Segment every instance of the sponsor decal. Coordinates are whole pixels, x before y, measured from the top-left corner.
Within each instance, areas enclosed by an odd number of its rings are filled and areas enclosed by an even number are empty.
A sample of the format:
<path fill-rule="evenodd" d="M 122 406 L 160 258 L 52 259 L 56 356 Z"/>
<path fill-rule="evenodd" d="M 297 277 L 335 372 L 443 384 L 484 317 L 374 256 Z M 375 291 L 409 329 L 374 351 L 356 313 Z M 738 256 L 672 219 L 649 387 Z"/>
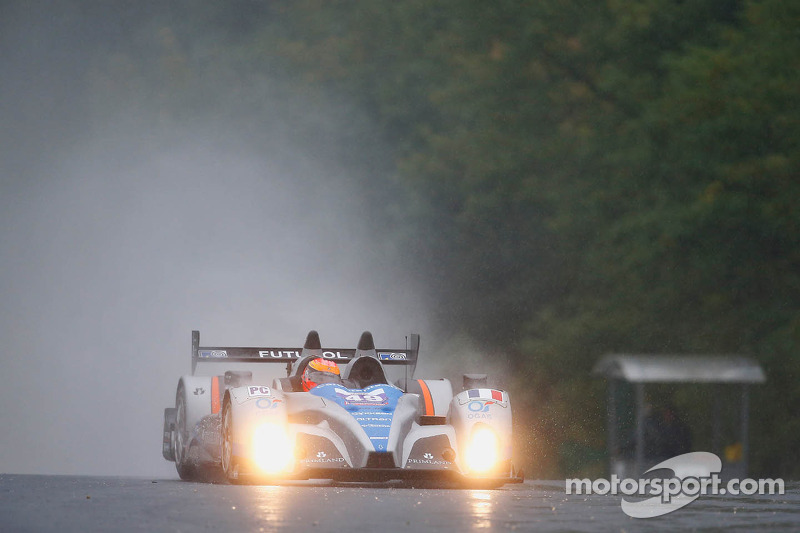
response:
<path fill-rule="evenodd" d="M 197 387 L 193 392 L 194 395 L 201 395 L 205 393 L 205 391 L 203 388 Z"/>
<path fill-rule="evenodd" d="M 386 413 L 375 413 L 375 416 L 367 416 L 361 413 L 357 413 L 355 416 L 359 421 L 366 422 L 382 422 L 386 420 Z"/>
<path fill-rule="evenodd" d="M 487 412 L 490 410 L 490 406 L 495 403 L 490 401 L 485 402 L 477 401 L 472 401 L 467 406 L 468 410 L 472 412 Z"/>
<path fill-rule="evenodd" d="M 482 402 L 489 405 L 494 404 L 498 405 L 503 408 L 508 407 L 508 394 L 502 391 L 491 389 L 470 389 L 472 390 L 465 391 L 466 395 L 463 393 L 459 394 L 459 404 L 462 405 L 474 402 Z"/>
<path fill-rule="evenodd" d="M 420 438 L 414 443 L 405 464 L 406 468 L 435 469 L 452 469 L 455 465 L 443 457 L 446 450 L 451 450 L 450 443 L 450 438 L 443 434 Z"/>
<path fill-rule="evenodd" d="M 308 459 L 302 460 L 306 463 L 344 463 L 345 459 L 342 457 L 335 457 L 333 458 Z"/>
<path fill-rule="evenodd" d="M 265 386 L 248 386 L 248 397 L 254 397 L 271 396 L 271 391 L 269 387 Z"/>
<path fill-rule="evenodd" d="M 388 398 L 383 388 L 374 389 L 370 391 L 350 390 L 337 388 L 336 393 L 339 398 L 343 400 L 346 405 L 360 405 L 367 406 L 388 405 Z"/>
<path fill-rule="evenodd" d="M 448 466 L 452 464 L 448 461 L 440 460 L 434 460 L 434 454 L 429 452 L 425 452 L 422 456 L 422 458 L 409 458 L 406 464 L 427 465 L 433 465 Z"/>
<path fill-rule="evenodd" d="M 481 398 L 494 400 L 498 402 L 504 401 L 504 395 L 503 391 L 491 389 L 472 389 L 468 391 L 468 398 Z"/>
<path fill-rule="evenodd" d="M 266 350 L 259 350 L 258 353 L 260 358 L 276 359 L 283 360 L 299 359 L 301 356 L 301 351 L 293 350 L 272 350 L 268 349 Z M 340 360 L 349 360 L 348 356 L 343 354 L 339 351 L 323 351 L 321 356 L 325 359 Z"/>
<path fill-rule="evenodd" d="M 228 356 L 226 350 L 199 350 L 199 358 L 227 358 Z"/>
<path fill-rule="evenodd" d="M 259 358 L 286 359 L 296 359 L 300 357 L 300 352 L 292 350 L 259 350 Z"/>
<path fill-rule="evenodd" d="M 378 355 L 378 359 L 383 360 L 407 360 L 407 354 L 400 352 L 380 352 L 376 355 Z"/>
<path fill-rule="evenodd" d="M 282 400 L 278 399 L 274 399 L 265 397 L 260 397 L 255 403 L 256 407 L 260 409 L 274 409 L 278 407 Z"/>
<path fill-rule="evenodd" d="M 319 451 L 315 454 L 317 458 L 309 458 L 303 459 L 303 462 L 308 463 L 344 463 L 345 459 L 340 456 L 330 456 L 324 451 Z"/>
<path fill-rule="evenodd" d="M 322 356 L 323 354 L 323 358 L 328 359 L 345 359 L 345 360 L 349 359 L 347 355 L 343 355 L 338 351 L 323 351 Z"/>
<path fill-rule="evenodd" d="M 407 464 L 416 464 L 437 465 L 449 465 L 452 463 L 442 460 L 417 459 L 409 458 Z"/>
<path fill-rule="evenodd" d="M 501 405 L 496 402 L 491 400 L 473 400 L 466 405 L 469 412 L 466 417 L 470 420 L 477 419 L 491 419 L 492 417 L 490 410 L 493 405 Z"/>
<path fill-rule="evenodd" d="M 400 397 L 404 394 L 401 389 L 387 384 L 377 384 L 361 389 L 348 389 L 339 384 L 330 383 L 319 385 L 311 390 L 311 394 L 331 400 L 348 411 L 355 421 L 359 424 L 370 439 L 376 451 L 385 451 L 388 446 L 388 438 L 392 423 L 395 408 Z"/>

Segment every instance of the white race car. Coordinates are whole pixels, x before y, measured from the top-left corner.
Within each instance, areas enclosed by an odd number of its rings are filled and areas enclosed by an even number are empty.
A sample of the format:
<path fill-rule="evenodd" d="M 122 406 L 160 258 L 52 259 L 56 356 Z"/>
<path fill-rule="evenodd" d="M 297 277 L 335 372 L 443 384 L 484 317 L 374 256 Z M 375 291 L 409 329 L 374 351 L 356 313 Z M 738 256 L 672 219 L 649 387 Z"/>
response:
<path fill-rule="evenodd" d="M 303 348 L 199 347 L 199 331 L 192 331 L 192 374 L 182 376 L 178 383 L 175 407 L 164 410 L 163 458 L 175 462 L 179 476 L 185 480 L 212 480 L 221 478 L 233 482 L 275 483 L 285 480 L 327 479 L 342 482 L 373 482 L 394 481 L 414 485 L 489 487 L 522 482 L 523 475 L 511 463 L 512 426 L 511 405 L 508 392 L 485 387 L 486 375 L 464 375 L 466 389 L 454 395 L 449 379 L 413 379 L 419 348 L 419 335 L 408 335 L 405 349 L 376 350 L 370 332 L 363 333 L 356 349 L 322 349 L 317 332 L 310 331 Z M 210 377 L 194 375 L 199 363 L 238 364 L 285 363 L 287 376 L 265 383 L 254 382 L 252 371 L 232 370 Z M 340 379 L 305 390 L 300 380 L 309 363 L 319 358 L 333 362 Z"/>

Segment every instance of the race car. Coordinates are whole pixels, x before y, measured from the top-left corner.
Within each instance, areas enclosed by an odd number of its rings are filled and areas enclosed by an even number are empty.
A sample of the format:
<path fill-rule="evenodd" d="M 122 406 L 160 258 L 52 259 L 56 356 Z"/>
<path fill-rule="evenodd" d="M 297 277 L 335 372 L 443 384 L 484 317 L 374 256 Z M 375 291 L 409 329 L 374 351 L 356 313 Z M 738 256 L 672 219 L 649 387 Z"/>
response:
<path fill-rule="evenodd" d="M 486 375 L 464 375 L 465 390 L 454 394 L 449 379 L 414 379 L 419 349 L 419 334 L 407 335 L 405 349 L 376 349 L 371 333 L 363 332 L 356 349 L 323 349 L 317 331 L 310 331 L 302 348 L 201 347 L 199 331 L 192 331 L 191 374 L 179 378 L 175 407 L 164 409 L 163 458 L 175 462 L 180 479 L 274 484 L 290 480 L 331 480 L 335 482 L 392 482 L 414 486 L 433 485 L 490 488 L 523 481 L 523 474 L 515 470 L 511 460 L 512 427 L 511 404 L 508 392 L 487 387 Z M 254 364 L 285 364 L 286 375 L 265 383 L 253 378 Z M 198 365 L 210 364 L 251 367 L 253 370 L 227 370 L 215 376 L 196 376 Z"/>

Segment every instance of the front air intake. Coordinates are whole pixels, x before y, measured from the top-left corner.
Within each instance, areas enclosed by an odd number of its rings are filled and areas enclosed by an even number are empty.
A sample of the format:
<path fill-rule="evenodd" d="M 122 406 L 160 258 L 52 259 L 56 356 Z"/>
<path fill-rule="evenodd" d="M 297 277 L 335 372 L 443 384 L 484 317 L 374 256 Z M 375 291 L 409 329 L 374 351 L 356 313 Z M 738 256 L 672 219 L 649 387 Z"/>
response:
<path fill-rule="evenodd" d="M 394 454 L 391 452 L 373 452 L 369 452 L 369 454 L 365 468 L 397 468 L 394 459 Z"/>

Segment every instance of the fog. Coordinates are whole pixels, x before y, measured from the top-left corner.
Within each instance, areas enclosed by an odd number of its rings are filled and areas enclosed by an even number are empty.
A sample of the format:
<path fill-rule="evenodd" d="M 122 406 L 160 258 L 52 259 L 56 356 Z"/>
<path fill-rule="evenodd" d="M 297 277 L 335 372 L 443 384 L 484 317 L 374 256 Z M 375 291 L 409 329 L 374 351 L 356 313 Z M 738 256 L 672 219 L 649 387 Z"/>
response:
<path fill-rule="evenodd" d="M 154 130 L 141 114 L 157 113 L 120 97 L 111 111 L 98 111 L 87 98 L 81 80 L 91 48 L 104 44 L 103 35 L 73 35 L 74 29 L 92 26 L 77 10 L 54 14 L 20 3 L 3 11 L 0 158 L 0 364 L 2 371 L 0 426 L 0 472 L 175 476 L 174 466 L 160 457 L 162 408 L 173 405 L 178 376 L 189 371 L 190 330 L 199 328 L 203 345 L 300 345 L 308 329 L 318 329 L 326 346 L 354 346 L 362 330 L 372 330 L 380 347 L 403 347 L 406 332 L 419 332 L 430 343 L 425 299 L 413 275 L 395 261 L 390 235 L 383 235 L 370 225 L 380 207 L 370 203 L 349 176 L 347 167 L 313 144 L 305 144 L 266 127 L 270 140 L 259 147 L 222 116 L 192 120 Z M 335 129 L 336 118 L 313 117 Z M 279 109 L 282 102 L 266 101 L 261 104 Z"/>

